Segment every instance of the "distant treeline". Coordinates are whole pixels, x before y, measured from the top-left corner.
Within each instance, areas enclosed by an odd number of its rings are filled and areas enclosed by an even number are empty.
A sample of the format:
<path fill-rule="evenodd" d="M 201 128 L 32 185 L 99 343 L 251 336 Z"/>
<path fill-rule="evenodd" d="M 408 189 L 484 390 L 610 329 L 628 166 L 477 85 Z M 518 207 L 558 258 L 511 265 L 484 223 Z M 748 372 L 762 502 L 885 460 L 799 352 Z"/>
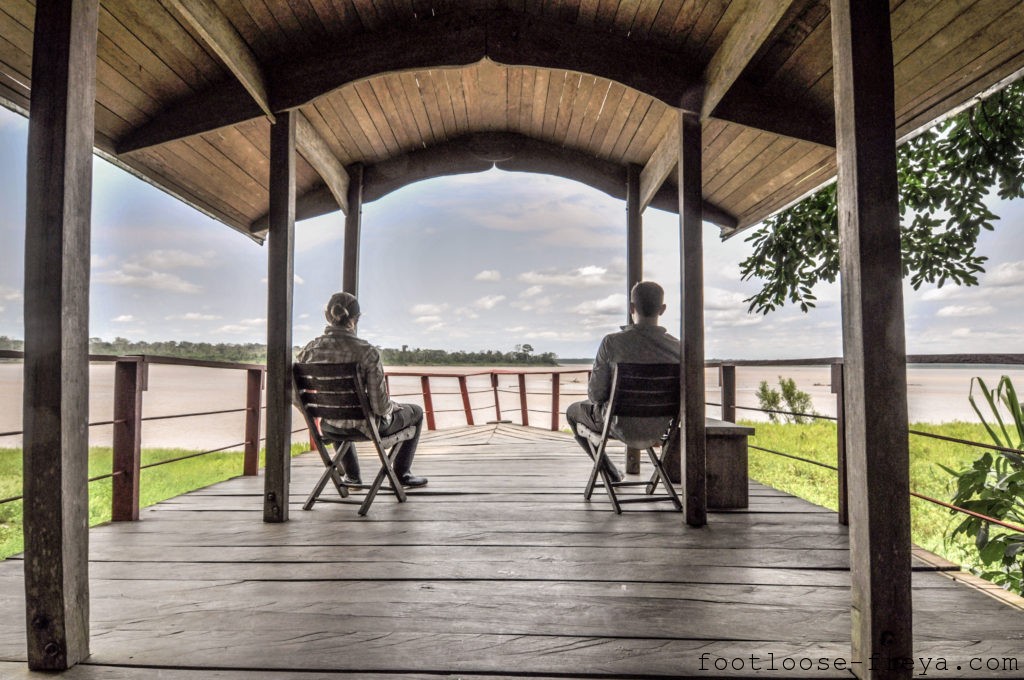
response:
<path fill-rule="evenodd" d="M 189 359 L 252 363 L 263 363 L 266 359 L 266 345 L 256 343 L 214 343 L 179 341 L 160 341 L 156 342 L 132 341 L 117 336 L 112 342 L 97 338 L 90 338 L 89 350 L 92 354 L 115 355 L 146 355 L 176 357 Z M 554 366 L 558 364 L 556 354 L 549 352 L 536 354 L 530 344 L 518 345 L 511 352 L 491 351 L 461 351 L 449 352 L 444 350 L 403 347 L 399 349 L 384 348 L 380 350 L 383 363 L 389 365 L 532 365 Z M 23 341 L 0 336 L 0 350 L 23 351 Z"/>

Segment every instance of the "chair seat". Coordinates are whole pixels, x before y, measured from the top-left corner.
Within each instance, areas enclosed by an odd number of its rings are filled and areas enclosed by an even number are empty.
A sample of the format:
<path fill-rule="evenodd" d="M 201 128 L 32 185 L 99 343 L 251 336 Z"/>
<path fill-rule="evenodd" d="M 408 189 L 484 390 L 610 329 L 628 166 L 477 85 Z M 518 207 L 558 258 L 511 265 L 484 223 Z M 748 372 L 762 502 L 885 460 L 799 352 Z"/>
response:
<path fill-rule="evenodd" d="M 363 442 L 372 441 L 372 439 L 359 430 L 333 431 L 328 430 L 322 433 L 325 442 L 337 443 L 346 441 L 355 442 Z M 414 438 L 416 433 L 416 425 L 411 425 L 399 431 L 381 438 L 381 444 L 385 449 L 389 449 L 397 444 Z"/>
<path fill-rule="evenodd" d="M 613 429 L 610 433 L 610 438 L 620 441 L 630 448 L 641 450 L 661 446 L 667 438 L 667 432 L 659 436 L 651 438 L 639 440 L 625 441 Z M 577 433 L 592 444 L 595 448 L 600 446 L 602 436 L 602 432 L 592 430 L 581 423 L 577 423 Z"/>

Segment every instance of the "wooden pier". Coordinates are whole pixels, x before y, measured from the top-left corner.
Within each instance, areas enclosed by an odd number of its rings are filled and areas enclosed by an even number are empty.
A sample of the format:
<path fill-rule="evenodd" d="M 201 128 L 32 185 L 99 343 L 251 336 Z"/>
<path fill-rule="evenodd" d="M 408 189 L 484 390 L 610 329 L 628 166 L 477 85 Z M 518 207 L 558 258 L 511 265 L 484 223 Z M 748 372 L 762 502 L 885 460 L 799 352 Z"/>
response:
<path fill-rule="evenodd" d="M 299 507 L 322 466 L 310 453 L 293 460 L 290 522 L 262 523 L 262 479 L 241 477 L 142 510 L 142 521 L 104 525 L 90 531 L 91 657 L 61 677 L 86 680 L 315 679 L 331 677 L 427 677 L 644 678 L 651 677 L 850 678 L 850 623 L 848 534 L 832 512 L 753 482 L 749 510 L 711 513 L 708 527 L 688 528 L 680 514 L 641 505 L 617 517 L 602 494 L 588 504 L 581 496 L 590 463 L 568 435 L 507 424 L 425 433 L 414 470 L 431 478 L 427 487 L 410 491 L 407 504 L 382 494 L 365 519 L 351 505 L 319 504 L 309 513 Z M 917 560 L 913 577 L 916 676 L 930 663 L 926 677 L 1019 678 L 1024 667 L 1024 610 L 961 581 L 947 566 Z M 53 677 L 26 670 L 23 564 L 17 557 L 0 564 L 0 678 Z M 1000 668 L 971 669 L 971 660 Z"/>

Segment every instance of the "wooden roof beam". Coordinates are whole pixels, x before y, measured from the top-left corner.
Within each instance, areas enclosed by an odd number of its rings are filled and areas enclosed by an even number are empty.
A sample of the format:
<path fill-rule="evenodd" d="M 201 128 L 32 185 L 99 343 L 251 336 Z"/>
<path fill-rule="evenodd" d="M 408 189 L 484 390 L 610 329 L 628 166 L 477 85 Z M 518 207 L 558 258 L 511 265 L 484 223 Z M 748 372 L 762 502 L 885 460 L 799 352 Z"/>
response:
<path fill-rule="evenodd" d="M 705 90 L 701 113 L 702 118 L 710 117 L 719 103 L 737 81 L 746 67 L 772 33 L 776 31 L 777 26 L 795 0 L 748 0 L 747 6 L 705 68 L 704 73 Z"/>
<path fill-rule="evenodd" d="M 640 208 L 641 212 L 649 205 L 668 177 L 678 165 L 680 144 L 678 127 L 673 125 L 669 129 L 642 170 L 640 176 Z"/>
<path fill-rule="evenodd" d="M 262 69 L 254 54 L 227 17 L 212 0 L 169 0 L 170 5 L 207 47 L 213 51 L 233 74 L 263 112 L 273 121 L 274 117 L 270 102 L 269 89 Z"/>
<path fill-rule="evenodd" d="M 297 150 L 315 170 L 324 182 L 327 188 L 343 212 L 348 213 L 348 198 L 349 176 L 344 167 L 332 151 L 327 143 L 316 129 L 305 116 L 299 113 L 296 120 L 296 144 Z"/>

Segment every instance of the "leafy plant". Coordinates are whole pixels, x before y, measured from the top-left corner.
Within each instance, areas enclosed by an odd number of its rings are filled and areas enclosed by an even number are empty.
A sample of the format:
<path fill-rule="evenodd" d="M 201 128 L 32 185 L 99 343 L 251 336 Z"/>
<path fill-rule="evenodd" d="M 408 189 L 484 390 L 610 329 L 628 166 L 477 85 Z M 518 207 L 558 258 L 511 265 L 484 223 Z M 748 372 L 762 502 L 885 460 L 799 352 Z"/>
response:
<path fill-rule="evenodd" d="M 804 424 L 811 421 L 807 414 L 814 414 L 812 399 L 808 393 L 798 389 L 794 379 L 779 377 L 779 386 L 782 391 L 769 387 L 767 381 L 761 381 L 756 394 L 761 408 L 767 412 L 771 422 L 779 422 L 778 414 L 771 411 L 785 410 L 794 415 L 782 414 L 786 422 Z"/>
<path fill-rule="evenodd" d="M 1024 525 L 1024 413 L 1011 380 L 1003 375 L 993 390 L 980 377 L 972 378 L 969 401 L 995 445 L 1003 450 L 987 452 L 966 469 L 959 472 L 944 468 L 956 476 L 956 489 L 952 502 L 962 508 L 1009 523 Z M 967 516 L 953 530 L 952 535 L 962 534 L 973 538 L 984 568 L 977 570 L 981 576 L 1018 593 L 1024 588 L 1024 534 L 973 516 Z M 982 394 L 991 422 L 985 416 L 974 395 L 975 383 Z"/>
<path fill-rule="evenodd" d="M 992 230 L 997 217 L 984 202 L 994 190 L 1001 199 L 1024 198 L 1024 109 L 1024 81 L 1018 81 L 904 144 L 897 153 L 903 270 L 916 290 L 924 283 L 975 285 L 987 259 L 975 252 L 980 230 Z M 761 279 L 763 288 L 747 300 L 750 310 L 767 314 L 788 302 L 798 304 L 804 312 L 815 305 L 812 287 L 819 282 L 835 282 L 839 273 L 839 246 L 836 189 L 834 183 L 768 220 L 745 240 L 753 244 L 753 253 L 740 264 L 743 280 Z"/>

